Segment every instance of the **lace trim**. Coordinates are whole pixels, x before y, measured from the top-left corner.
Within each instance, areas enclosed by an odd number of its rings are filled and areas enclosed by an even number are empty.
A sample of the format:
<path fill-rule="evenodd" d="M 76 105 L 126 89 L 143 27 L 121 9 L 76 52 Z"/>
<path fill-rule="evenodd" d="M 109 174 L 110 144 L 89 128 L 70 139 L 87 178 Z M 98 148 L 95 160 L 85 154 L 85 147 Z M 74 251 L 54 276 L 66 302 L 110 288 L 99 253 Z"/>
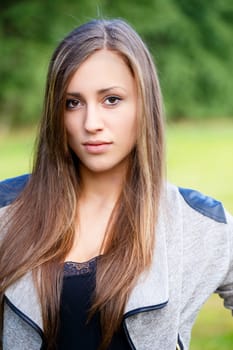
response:
<path fill-rule="evenodd" d="M 98 257 L 94 257 L 88 261 L 84 262 L 81 263 L 77 262 L 68 261 L 64 263 L 64 277 L 71 276 L 84 275 L 92 273 L 96 271 L 96 269 L 97 261 Z"/>

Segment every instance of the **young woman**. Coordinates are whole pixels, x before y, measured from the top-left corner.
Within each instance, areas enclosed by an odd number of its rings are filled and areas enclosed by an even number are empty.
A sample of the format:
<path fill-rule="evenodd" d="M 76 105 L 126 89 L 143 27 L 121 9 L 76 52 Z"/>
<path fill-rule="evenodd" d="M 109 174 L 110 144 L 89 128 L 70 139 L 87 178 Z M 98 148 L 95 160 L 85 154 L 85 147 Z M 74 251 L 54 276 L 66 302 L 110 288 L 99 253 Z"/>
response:
<path fill-rule="evenodd" d="M 44 109 L 33 170 L 31 175 L 5 181 L 0 186 L 3 207 L 1 212 L 0 283 L 2 326 L 2 350 L 75 349 L 126 349 L 149 350 L 188 349 L 192 325 L 199 309 L 212 292 L 217 291 L 225 300 L 225 305 L 233 310 L 233 219 L 224 210 L 220 203 L 195 191 L 182 189 L 166 184 L 164 177 L 164 146 L 162 102 L 157 74 L 149 52 L 140 38 L 131 27 L 121 20 L 94 20 L 74 30 L 60 44 L 53 54 L 50 64 L 45 95 Z"/>

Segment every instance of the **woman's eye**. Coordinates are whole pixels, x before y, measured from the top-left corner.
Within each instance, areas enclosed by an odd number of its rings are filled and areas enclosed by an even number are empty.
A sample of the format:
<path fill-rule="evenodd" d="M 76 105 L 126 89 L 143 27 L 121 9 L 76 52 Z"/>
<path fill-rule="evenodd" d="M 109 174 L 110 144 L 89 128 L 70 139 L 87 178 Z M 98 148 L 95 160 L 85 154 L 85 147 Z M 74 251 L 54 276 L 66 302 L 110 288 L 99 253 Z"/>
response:
<path fill-rule="evenodd" d="M 66 109 L 74 109 L 78 107 L 79 107 L 80 103 L 80 101 L 76 99 L 67 99 L 66 102 Z"/>
<path fill-rule="evenodd" d="M 110 106 L 113 106 L 118 104 L 122 99 L 120 97 L 116 96 L 110 96 L 106 98 L 104 102 L 106 102 L 104 103 Z"/>

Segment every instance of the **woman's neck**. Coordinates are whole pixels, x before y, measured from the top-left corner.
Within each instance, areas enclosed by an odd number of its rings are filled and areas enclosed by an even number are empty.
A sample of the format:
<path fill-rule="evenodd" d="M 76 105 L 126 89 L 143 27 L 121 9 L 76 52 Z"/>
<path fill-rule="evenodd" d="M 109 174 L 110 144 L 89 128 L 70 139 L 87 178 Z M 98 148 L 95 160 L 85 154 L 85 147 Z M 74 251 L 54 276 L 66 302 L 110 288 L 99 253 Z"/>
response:
<path fill-rule="evenodd" d="M 117 169 L 114 173 L 114 171 L 108 172 L 94 173 L 85 168 L 81 169 L 81 181 L 82 185 L 81 196 L 82 199 L 90 199 L 102 201 L 112 202 L 116 202 L 121 192 L 125 177 L 125 171 Z"/>
<path fill-rule="evenodd" d="M 77 210 L 77 221 L 75 227 L 74 243 L 65 260 L 81 262 L 86 261 L 93 257 L 103 253 L 105 249 L 106 234 L 110 219 L 117 201 L 121 192 L 124 179 L 123 173 L 122 171 L 118 173 L 111 171 L 111 174 L 107 173 L 94 173 L 85 168 L 79 170 L 80 172 L 82 181 L 81 186 L 81 191 Z"/>

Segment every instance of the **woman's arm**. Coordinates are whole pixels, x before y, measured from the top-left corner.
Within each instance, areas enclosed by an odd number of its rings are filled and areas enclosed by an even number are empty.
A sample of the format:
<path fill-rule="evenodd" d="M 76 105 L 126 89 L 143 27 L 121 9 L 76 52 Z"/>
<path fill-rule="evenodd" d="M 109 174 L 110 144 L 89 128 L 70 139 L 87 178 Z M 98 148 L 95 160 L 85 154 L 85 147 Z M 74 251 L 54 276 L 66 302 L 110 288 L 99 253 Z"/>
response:
<path fill-rule="evenodd" d="M 220 295 L 220 297 L 224 299 L 224 306 L 229 309 L 232 310 L 232 316 L 233 314 L 233 217 L 227 213 L 226 212 L 227 220 L 227 227 L 228 231 L 229 247 L 228 252 L 225 253 L 229 255 L 229 263 L 228 272 L 223 282 L 216 292 Z"/>

